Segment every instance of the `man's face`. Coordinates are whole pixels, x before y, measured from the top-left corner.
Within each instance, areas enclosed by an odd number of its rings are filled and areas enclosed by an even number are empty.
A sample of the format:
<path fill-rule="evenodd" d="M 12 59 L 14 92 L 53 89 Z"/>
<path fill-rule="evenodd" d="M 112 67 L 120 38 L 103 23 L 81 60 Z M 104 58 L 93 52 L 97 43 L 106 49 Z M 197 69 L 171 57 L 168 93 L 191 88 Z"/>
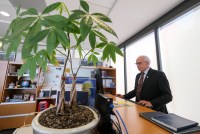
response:
<path fill-rule="evenodd" d="M 147 69 L 149 66 L 149 62 L 144 60 L 144 58 L 143 57 L 139 57 L 138 59 L 137 57 L 136 63 L 137 67 L 140 72 L 144 72 L 146 68 Z"/>

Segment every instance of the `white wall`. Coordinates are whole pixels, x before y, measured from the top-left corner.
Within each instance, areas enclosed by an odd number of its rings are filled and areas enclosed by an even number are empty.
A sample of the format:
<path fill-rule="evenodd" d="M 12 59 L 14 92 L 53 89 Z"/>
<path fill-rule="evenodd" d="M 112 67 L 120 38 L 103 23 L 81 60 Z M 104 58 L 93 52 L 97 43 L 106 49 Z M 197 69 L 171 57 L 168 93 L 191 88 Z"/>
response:
<path fill-rule="evenodd" d="M 151 33 L 149 34 L 143 38 L 135 42 L 134 43 L 127 47 L 126 53 L 127 63 L 126 61 L 127 67 L 127 90 L 128 92 L 134 89 L 135 80 L 136 74 L 140 73 L 139 72 L 135 63 L 136 63 L 136 58 L 141 55 L 145 55 L 149 57 L 151 61 L 151 65 L 150 65 L 153 69 L 157 69 L 156 48 L 155 50 L 155 38 L 153 33 Z M 132 99 L 135 100 L 135 99 L 136 98 Z"/>

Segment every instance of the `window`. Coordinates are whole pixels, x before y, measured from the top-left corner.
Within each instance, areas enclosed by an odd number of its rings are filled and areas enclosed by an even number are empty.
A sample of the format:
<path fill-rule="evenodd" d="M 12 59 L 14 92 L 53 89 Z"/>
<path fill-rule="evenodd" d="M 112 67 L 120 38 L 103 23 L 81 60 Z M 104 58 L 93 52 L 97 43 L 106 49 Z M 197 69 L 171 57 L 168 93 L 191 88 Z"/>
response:
<path fill-rule="evenodd" d="M 153 69 L 157 69 L 156 51 L 155 46 L 155 40 L 154 33 L 151 33 L 136 42 L 127 47 L 126 53 L 127 75 L 127 90 L 128 92 L 134 89 L 135 77 L 138 72 L 139 74 L 139 72 L 135 64 L 136 60 L 137 57 L 141 55 L 145 55 L 149 57 L 151 60 L 151 66 Z"/>
<path fill-rule="evenodd" d="M 200 104 L 199 88 L 200 88 L 199 84 L 200 78 L 199 76 L 200 72 L 200 59 L 199 61 L 200 53 L 199 54 L 200 46 L 200 18 L 200 6 L 183 15 L 166 25 L 160 28 L 160 36 L 161 54 L 163 69 L 167 76 L 169 80 L 173 96 L 173 100 L 168 106 L 169 112 L 172 112 L 190 119 L 192 119 L 200 122 L 200 116 L 198 116 L 200 112 L 200 108 L 198 107 Z"/>
<path fill-rule="evenodd" d="M 112 65 L 115 69 L 116 67 L 116 93 L 119 94 L 123 94 L 125 93 L 124 84 L 125 84 L 124 81 L 124 57 L 123 57 L 119 55 L 117 55 L 116 58 L 116 63 L 111 62 L 111 67 Z M 122 51 L 123 53 L 123 50 Z"/>

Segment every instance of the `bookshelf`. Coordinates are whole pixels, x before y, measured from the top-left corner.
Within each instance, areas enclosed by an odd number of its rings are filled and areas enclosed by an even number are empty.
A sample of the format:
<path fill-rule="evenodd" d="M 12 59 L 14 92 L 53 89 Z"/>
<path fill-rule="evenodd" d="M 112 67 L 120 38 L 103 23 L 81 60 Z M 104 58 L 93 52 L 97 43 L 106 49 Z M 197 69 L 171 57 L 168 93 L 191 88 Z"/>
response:
<path fill-rule="evenodd" d="M 0 61 L 2 68 L 0 72 L 1 79 L 0 86 L 0 103 L 1 115 L 0 122 L 5 122 L 0 124 L 0 130 L 3 129 L 7 129 L 20 127 L 24 125 L 24 123 L 29 124 L 30 124 L 34 116 L 34 112 L 36 111 L 36 103 L 35 99 L 37 95 L 36 93 L 37 89 L 37 75 L 36 78 L 32 81 L 30 80 L 29 73 L 25 73 L 22 77 L 18 77 L 17 73 L 23 64 L 23 63 L 16 62 Z"/>
<path fill-rule="evenodd" d="M 22 65 L 22 63 L 10 62 L 8 62 L 7 71 L 6 70 L 5 81 L 4 86 L 3 93 L 1 101 L 2 103 L 5 102 L 17 102 L 34 101 L 36 96 L 36 92 L 37 78 L 35 78 L 32 82 L 30 79 L 29 74 L 28 72 L 23 75 L 22 77 L 18 77 L 18 72 Z"/>
<path fill-rule="evenodd" d="M 102 83 L 102 85 L 104 93 L 108 93 L 114 95 L 116 95 L 116 68 L 109 68 L 103 67 L 99 67 L 97 68 L 101 71 L 100 72 Z"/>

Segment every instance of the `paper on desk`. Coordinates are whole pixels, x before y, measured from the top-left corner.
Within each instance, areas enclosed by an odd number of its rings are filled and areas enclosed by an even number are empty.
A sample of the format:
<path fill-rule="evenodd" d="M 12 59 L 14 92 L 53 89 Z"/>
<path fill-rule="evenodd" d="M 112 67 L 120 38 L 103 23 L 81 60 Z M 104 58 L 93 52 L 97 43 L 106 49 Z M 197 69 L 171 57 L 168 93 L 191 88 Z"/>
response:
<path fill-rule="evenodd" d="M 119 107 L 128 106 L 132 106 L 133 104 L 132 105 L 129 101 L 129 104 L 127 101 L 121 100 L 123 101 L 113 101 L 114 108 L 115 107 Z"/>

